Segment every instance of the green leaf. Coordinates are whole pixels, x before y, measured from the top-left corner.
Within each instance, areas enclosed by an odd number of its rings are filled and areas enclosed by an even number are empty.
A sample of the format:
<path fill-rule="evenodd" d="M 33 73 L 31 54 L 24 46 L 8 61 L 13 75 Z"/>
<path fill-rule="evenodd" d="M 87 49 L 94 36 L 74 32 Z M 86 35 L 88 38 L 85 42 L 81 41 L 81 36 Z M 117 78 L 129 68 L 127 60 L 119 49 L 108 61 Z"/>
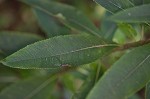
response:
<path fill-rule="evenodd" d="M 115 23 L 108 21 L 104 21 L 102 24 L 102 34 L 107 41 L 112 41 L 114 35 L 117 28 L 117 25 Z"/>
<path fill-rule="evenodd" d="M 143 4 L 143 0 L 130 0 L 133 4 L 137 6 L 138 5 L 142 5 Z"/>
<path fill-rule="evenodd" d="M 122 23 L 118 24 L 120 30 L 125 34 L 126 34 L 127 37 L 131 39 L 135 39 L 135 38 L 137 34 L 136 30 L 134 29 L 132 25 L 125 23 Z"/>
<path fill-rule="evenodd" d="M 146 86 L 146 92 L 145 90 L 146 95 L 145 93 L 145 99 L 150 99 L 150 82 L 148 82 Z"/>
<path fill-rule="evenodd" d="M 117 28 L 117 27 L 116 23 L 106 20 L 104 20 L 109 16 L 113 14 L 106 12 L 105 19 L 103 19 L 101 23 L 101 27 L 100 28 L 102 32 L 102 35 L 107 41 L 112 42 L 113 37 Z"/>
<path fill-rule="evenodd" d="M 149 44 L 136 48 L 123 56 L 107 71 L 97 83 L 91 91 L 87 98 L 88 99 L 125 99 L 139 90 L 145 86 L 146 84 L 150 79 L 149 74 L 150 76 L 150 44 Z M 109 92 L 109 96 L 108 94 Z"/>
<path fill-rule="evenodd" d="M 141 99 L 140 95 L 136 94 L 134 94 L 134 95 L 128 98 L 129 99 Z"/>
<path fill-rule="evenodd" d="M 4 66 L 2 64 L 0 64 L 0 92 L 1 92 L 1 90 L 2 90 L 7 87 L 8 85 L 10 85 L 11 83 L 13 83 L 17 81 L 21 78 L 16 75 L 19 74 L 18 71 L 17 74 L 16 73 L 15 71 L 12 71 L 12 69 Z M 20 76 L 20 75 L 19 75 Z"/>
<path fill-rule="evenodd" d="M 80 72 L 80 69 L 84 69 L 82 67 L 81 65 L 81 67 L 78 71 L 72 71 L 71 73 L 74 77 L 78 79 L 85 80 L 87 78 L 87 74 L 82 73 L 82 70 Z"/>
<path fill-rule="evenodd" d="M 74 92 L 75 91 L 75 83 L 74 82 L 75 82 L 75 77 L 71 74 L 71 72 L 68 72 L 67 74 L 63 74 L 61 80 L 62 82 L 65 87 L 65 88 L 69 89 L 71 92 Z M 69 75 L 68 74 L 69 74 Z"/>
<path fill-rule="evenodd" d="M 39 36 L 32 34 L 27 34 L 19 32 L 14 32 L 2 31 L 4 32 L 0 32 L 0 50 L 5 54 L 9 55 L 18 50 L 24 47 L 29 44 L 33 43 L 37 41 L 41 40 L 43 39 Z"/>
<path fill-rule="evenodd" d="M 19 78 L 18 76 L 17 78 L 17 75 L 15 71 L 13 71 L 13 69 L 6 67 L 1 64 L 0 65 L 0 83 L 5 83 L 6 84 L 7 83 L 14 82 L 20 79 Z"/>
<path fill-rule="evenodd" d="M 42 77 L 36 77 L 32 78 L 20 81 L 20 82 L 15 83 L 3 90 L 0 94 L 0 99 L 49 99 L 50 93 L 52 90 L 53 85 L 54 87 L 54 82 L 55 78 L 53 77 L 54 78 Z"/>
<path fill-rule="evenodd" d="M 108 45 L 101 41 L 101 40 L 94 36 L 84 35 L 68 35 L 66 36 L 62 36 L 56 37 L 38 42 L 34 44 L 28 46 L 13 54 L 2 61 L 2 63 L 8 66 L 16 68 L 22 68 L 26 69 L 29 68 L 29 69 L 34 68 L 57 68 L 65 66 L 76 66 L 89 63 L 94 61 L 100 57 L 105 53 L 106 49 L 110 50 L 110 49 L 105 47 L 110 46 L 117 46 L 113 44 Z"/>
<path fill-rule="evenodd" d="M 85 99 L 88 94 L 95 84 L 97 79 L 97 77 L 98 79 L 100 75 L 100 71 L 101 67 L 97 64 L 93 63 L 95 64 L 91 64 L 91 66 L 88 77 L 86 79 L 77 92 L 73 95 L 72 99 Z"/>
<path fill-rule="evenodd" d="M 59 22 L 61 21 L 56 18 L 52 16 L 51 16 L 43 11 L 42 11 L 38 9 L 34 8 L 34 11 L 37 17 L 39 24 L 41 27 L 45 32 L 47 36 L 48 37 L 52 37 L 61 35 L 65 35 L 70 33 L 70 29 L 64 26 L 61 22 Z"/>
<path fill-rule="evenodd" d="M 56 18 L 58 20 L 63 24 L 68 27 L 72 29 L 74 29 L 82 31 L 96 35 L 100 37 L 100 32 L 94 25 L 84 14 L 73 7 L 68 5 L 63 4 L 51 1 L 35 0 L 19 0 L 31 6 L 32 7 L 41 11 L 52 17 Z"/>
<path fill-rule="evenodd" d="M 134 5 L 131 1 L 127 0 L 93 0 L 95 1 L 105 8 L 109 11 L 113 13 L 120 11 L 126 8 L 128 8 L 134 6 Z"/>
<path fill-rule="evenodd" d="M 146 4 L 150 3 L 150 0 L 144 0 L 142 1 Z"/>
<path fill-rule="evenodd" d="M 145 23 L 146 22 L 150 22 L 150 13 L 149 12 L 150 8 L 150 4 L 144 4 L 146 5 L 142 5 L 134 7 L 121 11 L 117 13 L 116 13 L 109 18 L 111 20 L 117 22 L 128 22 L 132 23 L 141 22 Z"/>

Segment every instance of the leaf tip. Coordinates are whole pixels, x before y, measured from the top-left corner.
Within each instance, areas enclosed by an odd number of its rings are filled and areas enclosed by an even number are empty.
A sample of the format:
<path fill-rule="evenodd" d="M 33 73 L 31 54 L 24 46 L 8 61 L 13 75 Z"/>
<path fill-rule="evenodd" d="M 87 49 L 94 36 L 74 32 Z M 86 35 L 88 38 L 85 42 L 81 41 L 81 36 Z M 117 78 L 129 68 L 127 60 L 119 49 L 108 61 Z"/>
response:
<path fill-rule="evenodd" d="M 6 60 L 7 59 L 2 59 L 1 61 L 0 59 L 0 63 L 4 64 L 2 65 L 7 65 Z"/>

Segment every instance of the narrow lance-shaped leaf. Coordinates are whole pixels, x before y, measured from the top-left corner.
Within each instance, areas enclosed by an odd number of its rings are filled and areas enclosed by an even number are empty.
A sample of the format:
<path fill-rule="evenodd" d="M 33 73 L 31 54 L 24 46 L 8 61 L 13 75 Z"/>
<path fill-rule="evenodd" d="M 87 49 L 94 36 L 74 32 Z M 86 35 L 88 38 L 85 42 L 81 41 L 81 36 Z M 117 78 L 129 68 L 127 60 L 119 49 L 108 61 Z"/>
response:
<path fill-rule="evenodd" d="M 30 68 L 28 69 L 35 68 L 57 68 L 63 66 L 76 66 L 89 63 L 94 61 L 103 55 L 106 50 L 109 50 L 110 47 L 107 48 L 107 46 L 117 46 L 115 45 L 109 44 L 111 45 L 104 44 L 101 40 L 94 36 L 84 35 L 70 35 L 66 36 L 62 36 L 56 37 L 38 42 L 34 44 L 28 46 L 9 56 L 1 62 L 4 64 L 11 67 L 18 68 L 23 68 L 25 69 Z"/>
<path fill-rule="evenodd" d="M 54 81 L 55 79 L 54 77 L 50 78 L 46 77 L 36 77 L 32 78 L 24 80 L 21 81 L 13 84 L 3 90 L 0 94 L 0 99 L 49 99 L 51 94 L 49 93 L 51 92 L 54 85 Z"/>
<path fill-rule="evenodd" d="M 148 82 L 146 86 L 146 90 L 145 93 L 146 91 L 145 98 L 146 99 L 150 99 L 150 82 Z"/>
<path fill-rule="evenodd" d="M 149 0 L 93 0 L 95 1 L 99 4 L 105 8 L 109 11 L 113 13 L 114 13 L 125 10 L 125 9 L 134 7 L 139 5 L 143 5 L 141 4 L 146 3 L 144 4 L 149 3 Z"/>
<path fill-rule="evenodd" d="M 87 98 L 88 99 L 125 99 L 139 90 L 145 86 L 146 84 L 150 79 L 149 74 L 150 76 L 150 44 L 149 44 L 136 48 L 130 52 L 126 54 L 113 65 L 102 77 L 94 87 L 91 91 Z M 109 92 L 109 96 L 108 94 Z"/>
<path fill-rule="evenodd" d="M 113 13 L 123 10 L 130 7 L 133 7 L 135 5 L 129 0 L 93 0 L 105 8 L 109 11 Z"/>
<path fill-rule="evenodd" d="M 88 18 L 82 13 L 73 7 L 68 5 L 63 4 L 56 2 L 51 1 L 35 0 L 19 0 L 25 3 L 30 5 L 30 6 L 43 12 L 50 16 L 54 17 L 60 20 L 64 25 L 69 27 L 75 29 L 89 33 L 96 35 L 100 37 L 100 32 Z"/>
<path fill-rule="evenodd" d="M 119 12 L 113 15 L 109 18 L 109 20 L 117 22 L 128 22 L 132 23 L 141 22 L 145 23 L 146 22 L 150 22 L 150 4 L 144 4 L 146 5 L 142 5 L 127 9 Z"/>
<path fill-rule="evenodd" d="M 88 77 L 86 77 L 86 79 L 77 92 L 75 92 L 72 98 L 73 99 L 85 99 L 88 94 L 95 84 L 97 79 L 99 79 L 99 77 L 101 73 L 99 72 L 101 68 L 98 64 L 93 63 L 92 65 L 91 63 L 91 68 L 90 68 Z"/>
<path fill-rule="evenodd" d="M 115 33 L 116 29 L 117 29 L 117 25 L 114 23 L 110 21 L 104 21 L 102 24 L 102 35 L 103 35 L 105 39 L 108 39 L 106 40 L 111 42 Z"/>
<path fill-rule="evenodd" d="M 108 18 L 106 17 L 108 17 L 113 14 L 110 14 L 112 13 L 106 12 L 105 19 L 102 20 L 100 30 L 101 28 L 102 34 L 102 36 L 108 41 L 112 42 L 113 37 L 117 28 L 117 24 L 114 22 L 106 20 L 104 20 Z"/>
<path fill-rule="evenodd" d="M 70 33 L 70 29 L 62 24 L 59 19 L 54 17 L 55 16 L 51 16 L 43 11 L 42 11 L 38 9 L 34 8 L 33 10 L 35 13 L 37 17 L 38 23 L 39 21 L 39 24 L 44 31 L 46 33 L 47 37 L 51 37 L 56 36 L 69 34 Z"/>
<path fill-rule="evenodd" d="M 0 32 L 0 50 L 6 54 L 8 55 L 11 54 L 16 51 L 24 47 L 29 44 L 33 43 L 37 41 L 42 40 L 42 37 L 32 34 L 27 33 L 15 32 L 10 32 L 2 31 L 4 32 Z"/>

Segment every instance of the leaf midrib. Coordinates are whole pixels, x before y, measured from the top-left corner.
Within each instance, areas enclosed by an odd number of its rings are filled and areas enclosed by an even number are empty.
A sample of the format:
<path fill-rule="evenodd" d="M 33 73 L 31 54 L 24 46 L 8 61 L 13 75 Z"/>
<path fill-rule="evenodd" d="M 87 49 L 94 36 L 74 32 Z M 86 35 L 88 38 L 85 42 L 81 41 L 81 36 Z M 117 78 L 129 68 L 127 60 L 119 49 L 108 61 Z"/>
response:
<path fill-rule="evenodd" d="M 115 86 L 118 87 L 120 86 L 122 82 L 123 82 L 127 79 L 133 74 L 140 68 L 144 66 L 141 65 L 146 61 L 148 61 L 146 60 L 150 58 L 150 53 L 147 57 L 146 55 L 146 59 L 145 57 L 139 64 L 138 62 L 138 65 L 133 68 L 133 69 L 126 74 L 128 75 L 121 78 L 124 78 L 119 81 L 121 82 L 116 83 Z"/>
<path fill-rule="evenodd" d="M 86 50 L 91 49 L 98 48 L 107 47 L 114 46 L 118 46 L 115 44 L 107 44 L 105 45 L 97 45 L 84 48 L 79 49 L 72 51 L 64 53 L 54 55 L 46 57 L 44 57 L 33 58 L 27 59 L 17 60 L 13 61 L 15 60 L 11 61 L 11 63 L 21 61 L 25 61 L 32 60 L 41 59 L 53 57 L 64 55 L 65 55 L 77 52 Z M 24 47 L 24 49 L 25 49 L 25 48 Z M 14 54 L 15 54 L 15 53 L 14 52 Z M 7 60 L 7 59 L 6 58 L 6 60 Z"/>

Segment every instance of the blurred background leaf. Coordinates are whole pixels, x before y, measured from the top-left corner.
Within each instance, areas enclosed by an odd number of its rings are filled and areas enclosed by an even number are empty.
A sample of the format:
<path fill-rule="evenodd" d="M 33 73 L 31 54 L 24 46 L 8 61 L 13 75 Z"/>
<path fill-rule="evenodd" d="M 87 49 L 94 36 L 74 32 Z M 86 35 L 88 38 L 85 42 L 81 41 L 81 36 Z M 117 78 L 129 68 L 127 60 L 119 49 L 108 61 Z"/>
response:
<path fill-rule="evenodd" d="M 50 78 L 44 77 L 38 77 L 40 78 L 35 77 L 37 78 L 32 78 L 25 80 L 23 80 L 19 82 L 13 84 L 4 90 L 0 93 L 0 98 L 5 99 L 21 99 L 19 98 L 24 99 L 47 99 L 51 96 L 50 93 L 52 90 L 54 86 L 54 83 L 55 77 Z"/>
<path fill-rule="evenodd" d="M 72 29 L 76 29 L 77 31 L 81 31 L 85 32 L 90 33 L 99 37 L 100 37 L 100 31 L 98 31 L 98 30 L 93 24 L 83 13 L 71 6 L 55 2 L 36 0 L 19 0 L 29 5 L 34 8 L 44 12 L 60 21 L 63 24 L 68 27 Z M 45 31 L 45 28 L 44 29 Z"/>
<path fill-rule="evenodd" d="M 106 11 L 104 18 L 100 21 L 102 21 L 101 24 L 100 29 L 102 33 L 102 35 L 107 41 L 112 42 L 114 35 L 117 29 L 117 24 L 113 22 L 106 20 L 106 18 L 112 15 L 111 13 L 107 12 Z"/>
<path fill-rule="evenodd" d="M 0 50 L 6 54 L 6 56 L 11 54 L 24 47 L 30 44 L 43 39 L 43 38 L 34 34 L 24 33 L 20 32 L 4 31 L 2 32 L 1 30 L 0 35 Z"/>
<path fill-rule="evenodd" d="M 150 82 L 148 82 L 146 86 L 146 89 L 145 92 L 146 90 L 145 99 L 149 99 L 150 97 Z"/>

